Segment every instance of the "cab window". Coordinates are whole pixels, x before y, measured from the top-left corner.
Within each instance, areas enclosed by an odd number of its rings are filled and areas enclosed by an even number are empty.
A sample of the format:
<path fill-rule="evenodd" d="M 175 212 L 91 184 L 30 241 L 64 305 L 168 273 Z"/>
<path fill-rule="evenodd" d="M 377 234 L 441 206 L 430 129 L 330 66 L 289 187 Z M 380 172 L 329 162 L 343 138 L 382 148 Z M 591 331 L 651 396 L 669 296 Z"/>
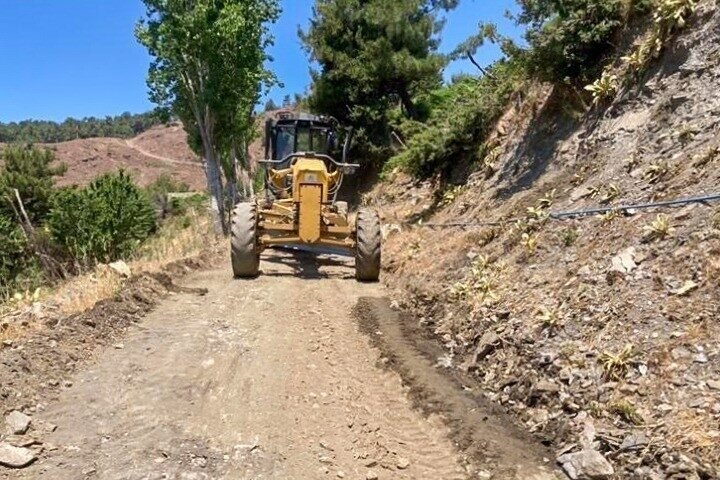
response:
<path fill-rule="evenodd" d="M 308 152 L 312 150 L 311 145 L 310 128 L 298 126 L 296 131 L 297 139 L 297 152 Z"/>
<path fill-rule="evenodd" d="M 314 152 L 322 154 L 328 154 L 328 133 L 326 129 L 318 128 L 314 128 L 311 133 L 312 137 L 312 147 Z"/>
<path fill-rule="evenodd" d="M 276 154 L 275 156 L 277 160 L 283 159 L 294 152 L 295 138 L 295 132 L 294 128 L 279 128 L 276 139 Z"/>

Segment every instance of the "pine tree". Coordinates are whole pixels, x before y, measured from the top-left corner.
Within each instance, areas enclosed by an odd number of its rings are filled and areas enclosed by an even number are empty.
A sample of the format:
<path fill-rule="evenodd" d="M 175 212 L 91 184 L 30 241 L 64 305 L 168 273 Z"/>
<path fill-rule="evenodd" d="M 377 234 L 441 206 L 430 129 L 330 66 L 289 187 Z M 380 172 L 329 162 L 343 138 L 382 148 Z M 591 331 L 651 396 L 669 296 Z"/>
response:
<path fill-rule="evenodd" d="M 413 101 L 415 94 L 438 86 L 442 82 L 441 73 L 447 59 L 438 53 L 439 39 L 437 35 L 443 24 L 438 13 L 441 8 L 449 9 L 458 5 L 456 0 L 317 0 L 309 30 L 300 33 L 307 50 L 319 65 L 319 71 L 313 72 L 314 85 L 308 102 L 314 110 L 332 115 L 343 121 L 363 128 L 371 137 L 377 139 L 386 133 L 387 113 L 391 105 L 400 104 L 408 117 L 416 118 L 421 114 Z"/>
<path fill-rule="evenodd" d="M 65 170 L 65 165 L 53 167 L 54 155 L 50 150 L 24 146 L 9 146 L 2 152 L 3 166 L 0 172 L 0 213 L 15 218 L 20 211 L 17 201 L 18 194 L 22 202 L 22 206 L 32 223 L 36 225 L 46 217 L 50 209 L 54 185 L 54 176 L 63 174 Z"/>

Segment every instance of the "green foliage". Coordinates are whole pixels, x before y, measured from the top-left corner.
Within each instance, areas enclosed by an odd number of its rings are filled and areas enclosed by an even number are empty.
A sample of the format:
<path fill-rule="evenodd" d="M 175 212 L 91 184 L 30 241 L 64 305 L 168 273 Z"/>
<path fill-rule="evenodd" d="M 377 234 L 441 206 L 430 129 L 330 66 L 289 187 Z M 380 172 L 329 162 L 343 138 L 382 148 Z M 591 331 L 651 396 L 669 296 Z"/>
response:
<path fill-rule="evenodd" d="M 128 256 L 153 232 L 156 226 L 155 214 L 148 196 L 138 188 L 128 174 L 121 172 L 101 176 L 84 189 L 71 188 L 60 190 L 54 199 L 54 204 L 48 219 L 48 227 L 54 240 L 63 247 L 76 259 L 82 262 L 100 261 L 107 262 Z"/>
<path fill-rule="evenodd" d="M 577 230 L 573 228 L 567 228 L 562 231 L 561 235 L 562 241 L 564 246 L 569 247 L 575 244 L 579 235 Z"/>
<path fill-rule="evenodd" d="M 616 94 L 618 87 L 618 77 L 607 72 L 603 72 L 600 78 L 593 83 L 585 87 L 585 90 L 590 91 L 592 94 L 594 104 L 599 104 Z"/>
<path fill-rule="evenodd" d="M 492 76 L 486 76 L 480 79 L 466 78 L 447 87 L 442 87 L 431 92 L 423 98 L 423 103 L 431 110 L 428 119 L 425 123 L 400 119 L 396 126 L 406 140 L 406 148 L 387 163 L 385 168 L 386 172 L 399 168 L 417 176 L 425 177 L 449 167 L 455 162 L 463 160 L 479 160 L 480 150 L 477 145 L 482 143 L 499 117 L 503 112 L 511 95 L 524 80 L 523 69 L 517 60 L 500 61 L 490 69 Z"/>
<path fill-rule="evenodd" d="M 101 137 L 110 137 L 129 138 L 137 135 L 156 125 L 166 122 L 168 118 L 162 111 L 155 111 L 141 114 L 132 114 L 128 112 L 118 116 L 102 118 L 89 117 L 78 120 L 70 118 L 61 123 L 46 121 L 29 120 L 18 122 L 0 123 L 0 143 L 54 143 L 86 138 Z"/>
<path fill-rule="evenodd" d="M 202 134 L 210 134 L 209 140 L 219 147 L 229 148 L 239 140 L 238 136 L 253 129 L 252 114 L 263 85 L 270 86 L 275 82 L 274 75 L 263 66 L 268 59 L 264 49 L 273 43 L 267 25 L 279 16 L 278 0 L 202 0 L 191 2 L 180 0 L 144 0 L 148 10 L 147 18 L 136 27 L 136 37 L 149 51 L 154 60 L 150 68 L 148 83 L 151 91 L 151 100 L 176 113 L 193 135 L 198 135 L 197 128 L 203 128 Z"/>
<path fill-rule="evenodd" d="M 64 173 L 66 167 L 51 167 L 55 155 L 49 150 L 34 147 L 18 146 L 8 146 L 0 155 L 3 162 L 0 172 L 0 211 L 8 216 L 14 216 L 18 205 L 14 190 L 17 190 L 29 219 L 33 224 L 37 224 L 45 218 L 50 210 L 51 198 L 54 186 L 54 176 Z"/>
<path fill-rule="evenodd" d="M 354 125 L 357 129 L 357 142 L 371 142 L 377 145 L 386 145 L 388 137 L 388 115 L 393 106 L 400 105 L 405 115 L 416 120 L 422 119 L 422 112 L 413 97 L 440 86 L 442 69 L 447 60 L 437 52 L 439 44 L 438 34 L 442 26 L 437 10 L 454 8 L 458 1 L 398 0 L 317 0 L 309 30 L 300 34 L 308 51 L 319 66 L 319 70 L 313 73 L 314 83 L 309 103 L 312 110 L 335 116 L 344 124 Z"/>
<path fill-rule="evenodd" d="M 136 37 L 148 50 L 153 59 L 148 78 L 151 100 L 174 113 L 181 119 L 189 137 L 191 146 L 205 157 L 209 190 L 213 198 L 213 211 L 216 233 L 220 234 L 225 231 L 223 170 L 229 183 L 236 183 L 235 175 L 228 175 L 230 160 L 250 142 L 255 132 L 254 110 L 264 86 L 268 87 L 276 82 L 275 76 L 264 67 L 269 58 L 266 51 L 273 41 L 267 25 L 279 18 L 279 0 L 145 0 L 148 16 L 137 25 Z"/>
<path fill-rule="evenodd" d="M 26 255 L 26 239 L 22 230 L 18 223 L 13 218 L 1 213 L 0 214 L 0 295 L 5 296 L 9 293 L 8 289 L 18 276 L 28 265 L 28 259 Z"/>
<path fill-rule="evenodd" d="M 159 217 L 164 218 L 178 212 L 179 206 L 179 202 L 171 198 L 169 194 L 176 193 L 182 193 L 190 191 L 188 185 L 175 179 L 171 176 L 167 174 L 162 174 L 153 182 L 144 188 L 145 193 L 152 202 Z"/>
<path fill-rule="evenodd" d="M 527 59 L 530 73 L 541 80 L 558 83 L 563 82 L 586 84 L 599 76 L 602 62 L 614 48 L 613 42 L 632 16 L 648 9 L 651 0 L 520 0 L 522 11 L 518 21 L 529 25 L 527 39 L 531 47 Z"/>

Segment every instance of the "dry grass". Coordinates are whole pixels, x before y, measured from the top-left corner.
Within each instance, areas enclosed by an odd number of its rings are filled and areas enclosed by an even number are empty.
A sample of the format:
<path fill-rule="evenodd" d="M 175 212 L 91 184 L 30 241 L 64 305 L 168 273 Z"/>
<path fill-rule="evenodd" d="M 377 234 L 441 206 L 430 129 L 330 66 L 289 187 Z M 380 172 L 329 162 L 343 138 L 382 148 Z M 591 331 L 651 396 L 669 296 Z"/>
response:
<path fill-rule="evenodd" d="M 22 318 L 34 318 L 32 311 L 35 305 L 63 316 L 68 316 L 84 312 L 92 308 L 99 302 L 113 297 L 121 290 L 125 280 L 106 265 L 98 265 L 92 270 L 72 278 L 58 286 L 41 291 L 37 296 L 31 295 L 15 300 L 11 304 L 5 305 L 0 313 L 0 320 L 7 317 Z M 219 241 L 213 233 L 211 220 L 207 214 L 191 210 L 184 216 L 171 219 L 156 234 L 141 247 L 132 259 L 127 262 L 133 274 L 159 271 L 164 266 L 179 260 L 198 255 Z M 23 322 L 11 321 L 4 328 L 0 327 L 0 342 L 17 339 L 35 328 L 40 328 L 40 323 L 36 320 Z"/>
<path fill-rule="evenodd" d="M 668 419 L 669 433 L 667 437 L 668 443 L 678 449 L 695 452 L 714 464 L 720 463 L 720 429 L 717 422 L 710 414 L 689 409 L 684 409 Z"/>
<path fill-rule="evenodd" d="M 147 241 L 139 250 L 129 265 L 135 271 L 156 271 L 169 263 L 200 254 L 219 241 L 213 231 L 212 221 L 206 213 L 199 213 L 192 209 L 187 215 L 170 221 L 164 226 L 159 233 Z"/>

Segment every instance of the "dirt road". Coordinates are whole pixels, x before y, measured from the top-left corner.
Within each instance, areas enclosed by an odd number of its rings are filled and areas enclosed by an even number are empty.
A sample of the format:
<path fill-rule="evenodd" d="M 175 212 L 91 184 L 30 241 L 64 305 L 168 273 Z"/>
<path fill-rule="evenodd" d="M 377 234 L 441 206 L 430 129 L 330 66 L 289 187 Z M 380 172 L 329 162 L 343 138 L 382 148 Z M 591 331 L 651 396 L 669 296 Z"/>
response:
<path fill-rule="evenodd" d="M 471 433 L 483 432 L 482 422 L 493 424 L 491 448 L 499 449 L 491 465 L 478 464 L 478 456 L 459 439 L 457 429 L 440 410 L 416 408 L 422 397 L 419 383 L 404 385 L 400 375 L 389 366 L 402 360 L 386 356 L 376 337 L 383 337 L 383 324 L 359 320 L 352 312 L 361 297 L 383 297 L 381 285 L 359 284 L 353 280 L 352 260 L 323 256 L 318 263 L 302 254 L 268 252 L 264 258 L 261 278 L 247 281 L 232 280 L 228 268 L 197 273 L 181 283 L 188 286 L 208 288 L 208 295 L 176 294 L 166 299 L 119 343 L 101 353 L 95 362 L 77 374 L 61 396 L 35 416 L 35 422 L 58 425 L 54 431 L 43 434 L 44 451 L 38 461 L 24 470 L 0 470 L 0 477 L 54 479 L 326 479 L 442 479 L 491 478 L 555 479 L 542 471 L 542 451 L 518 438 L 513 429 L 497 430 L 497 418 L 488 418 L 481 408 L 461 402 L 453 408 L 472 410 L 466 421 L 480 423 L 462 434 L 483 443 Z M 433 377 L 435 368 L 430 362 L 419 378 Z M 385 348 L 389 348 L 393 333 L 389 331 Z M 448 397 L 464 395 L 460 389 Z M 424 368 L 421 361 L 411 368 Z"/>

